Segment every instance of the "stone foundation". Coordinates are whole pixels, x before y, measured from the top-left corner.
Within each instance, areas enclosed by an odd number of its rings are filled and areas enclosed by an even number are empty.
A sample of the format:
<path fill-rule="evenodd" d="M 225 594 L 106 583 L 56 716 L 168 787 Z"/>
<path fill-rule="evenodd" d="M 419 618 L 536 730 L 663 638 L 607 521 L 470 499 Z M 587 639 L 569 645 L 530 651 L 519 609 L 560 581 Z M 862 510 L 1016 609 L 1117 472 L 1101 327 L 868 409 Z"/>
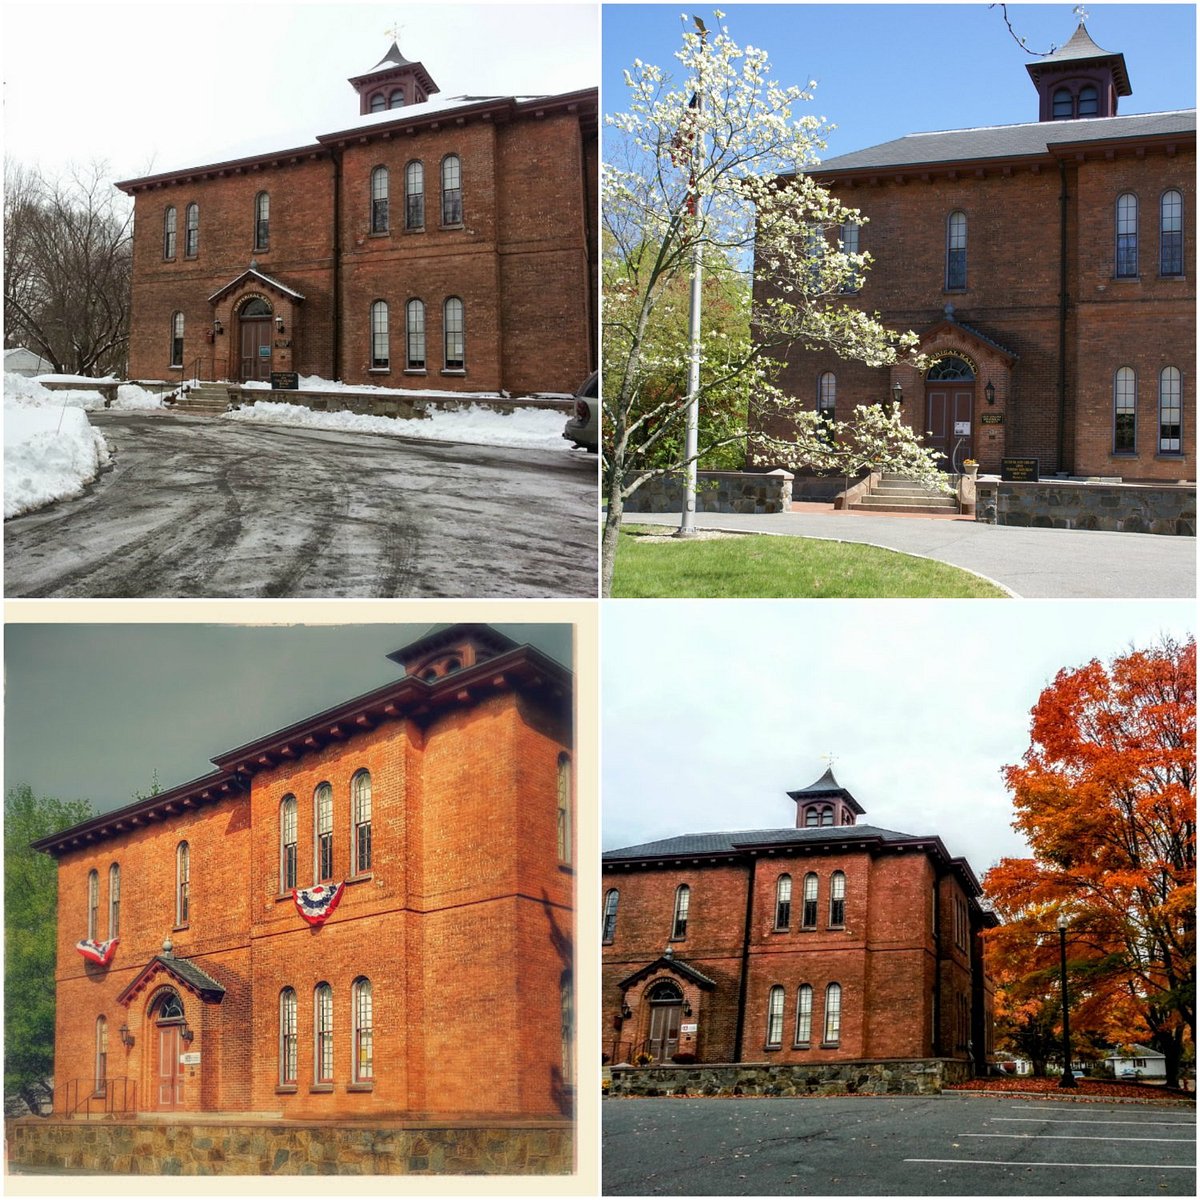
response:
<path fill-rule="evenodd" d="M 753 514 L 787 512 L 791 506 L 793 475 L 781 470 L 766 473 L 699 471 L 695 507 L 697 512 L 719 512 Z M 647 480 L 624 504 L 626 514 L 681 512 L 685 483 L 679 475 L 666 475 Z"/>
<path fill-rule="evenodd" d="M 801 1096 L 810 1095 L 923 1095 L 940 1093 L 945 1085 L 963 1081 L 971 1076 L 966 1061 L 938 1058 L 797 1064 L 725 1064 L 642 1067 L 612 1066 L 608 1096 L 721 1095 Z"/>
<path fill-rule="evenodd" d="M 1076 529 L 1186 536 L 1196 536 L 1196 489 L 1188 486 L 1147 485 L 1060 480 L 1043 480 L 1037 483 L 1001 482 L 991 477 L 978 480 L 976 519 L 995 524 L 1028 527 Z"/>
<path fill-rule="evenodd" d="M 182 1122 L 115 1119 L 80 1120 L 26 1117 L 6 1122 L 8 1161 L 13 1168 L 50 1168 L 119 1175 L 559 1175 L 573 1172 L 573 1126 L 567 1121 L 498 1121 L 493 1124 L 438 1122 L 416 1123 L 304 1123 L 250 1118 L 246 1120 L 190 1118 Z"/>

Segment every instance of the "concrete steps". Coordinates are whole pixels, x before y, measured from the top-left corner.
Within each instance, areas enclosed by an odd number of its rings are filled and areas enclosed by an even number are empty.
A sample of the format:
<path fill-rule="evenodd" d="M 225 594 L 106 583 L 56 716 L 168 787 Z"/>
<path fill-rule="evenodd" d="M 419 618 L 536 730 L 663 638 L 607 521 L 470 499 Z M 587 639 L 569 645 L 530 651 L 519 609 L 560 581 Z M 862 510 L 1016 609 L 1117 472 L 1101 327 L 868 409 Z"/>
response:
<path fill-rule="evenodd" d="M 877 487 L 860 500 L 850 506 L 853 511 L 936 516 L 956 515 L 960 512 L 956 497 L 929 489 L 909 479 L 892 474 L 883 474 Z"/>
<path fill-rule="evenodd" d="M 229 407 L 228 384 L 224 382 L 200 381 L 184 384 L 174 392 L 175 399 L 169 406 L 173 411 L 188 415 L 218 415 L 227 411 Z"/>

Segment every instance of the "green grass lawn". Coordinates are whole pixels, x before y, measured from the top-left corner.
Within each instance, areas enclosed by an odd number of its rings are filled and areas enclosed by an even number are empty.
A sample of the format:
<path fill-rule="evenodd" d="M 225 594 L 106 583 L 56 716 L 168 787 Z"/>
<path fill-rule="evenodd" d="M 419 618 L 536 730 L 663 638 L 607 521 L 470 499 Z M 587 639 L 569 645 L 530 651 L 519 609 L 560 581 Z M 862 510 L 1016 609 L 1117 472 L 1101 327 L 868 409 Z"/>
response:
<path fill-rule="evenodd" d="M 994 598 L 1008 595 L 996 586 L 954 566 L 866 545 L 781 536 L 739 534 L 683 540 L 670 538 L 668 529 L 633 525 L 623 527 L 614 573 L 612 596 L 630 598 L 661 597 L 966 598 Z"/>

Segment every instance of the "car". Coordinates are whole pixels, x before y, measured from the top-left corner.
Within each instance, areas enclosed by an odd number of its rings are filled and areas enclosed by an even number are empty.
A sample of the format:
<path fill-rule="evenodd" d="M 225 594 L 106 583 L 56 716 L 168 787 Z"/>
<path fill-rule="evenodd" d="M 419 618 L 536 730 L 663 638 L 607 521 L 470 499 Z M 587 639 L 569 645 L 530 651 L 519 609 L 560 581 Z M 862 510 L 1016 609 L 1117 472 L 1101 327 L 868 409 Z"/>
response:
<path fill-rule="evenodd" d="M 576 446 L 595 453 L 598 449 L 599 431 L 599 373 L 594 371 L 574 393 L 575 408 L 574 413 L 567 422 L 562 435 Z"/>
<path fill-rule="evenodd" d="M 1127 1068 L 1120 1071 L 1120 1078 L 1125 1079 L 1133 1079 L 1135 1080 L 1140 1078 L 1141 1072 L 1135 1069 Z"/>

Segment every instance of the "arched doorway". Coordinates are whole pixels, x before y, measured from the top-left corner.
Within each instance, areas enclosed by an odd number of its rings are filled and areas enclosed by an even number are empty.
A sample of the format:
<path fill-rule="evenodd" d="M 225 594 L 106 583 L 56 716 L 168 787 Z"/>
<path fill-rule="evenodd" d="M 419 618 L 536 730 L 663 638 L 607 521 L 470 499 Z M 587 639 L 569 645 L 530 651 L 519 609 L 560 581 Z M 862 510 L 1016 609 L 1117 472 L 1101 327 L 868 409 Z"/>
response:
<path fill-rule="evenodd" d="M 240 368 L 239 377 L 241 381 L 269 380 L 271 370 L 272 308 L 268 301 L 260 297 L 253 297 L 244 304 L 238 314 L 240 357 Z"/>
<path fill-rule="evenodd" d="M 649 1036 L 647 1042 L 646 1051 L 655 1062 L 669 1062 L 677 1049 L 684 1001 L 683 993 L 677 985 L 669 981 L 664 981 L 654 985 L 647 994 L 650 1010 Z"/>
<path fill-rule="evenodd" d="M 174 988 L 166 988 L 155 996 L 150 1006 L 149 1013 L 154 1049 L 152 1056 L 153 1077 L 151 1081 L 153 1106 L 156 1111 L 172 1111 L 183 1107 L 184 1077 L 180 1056 L 185 1052 L 187 1044 L 183 1035 L 187 1026 L 182 1000 Z"/>
<path fill-rule="evenodd" d="M 961 472 L 964 460 L 973 457 L 973 419 L 976 379 L 975 367 L 961 355 L 949 354 L 937 359 L 928 370 L 925 383 L 927 444 L 940 455 L 942 469 L 957 473 Z"/>

